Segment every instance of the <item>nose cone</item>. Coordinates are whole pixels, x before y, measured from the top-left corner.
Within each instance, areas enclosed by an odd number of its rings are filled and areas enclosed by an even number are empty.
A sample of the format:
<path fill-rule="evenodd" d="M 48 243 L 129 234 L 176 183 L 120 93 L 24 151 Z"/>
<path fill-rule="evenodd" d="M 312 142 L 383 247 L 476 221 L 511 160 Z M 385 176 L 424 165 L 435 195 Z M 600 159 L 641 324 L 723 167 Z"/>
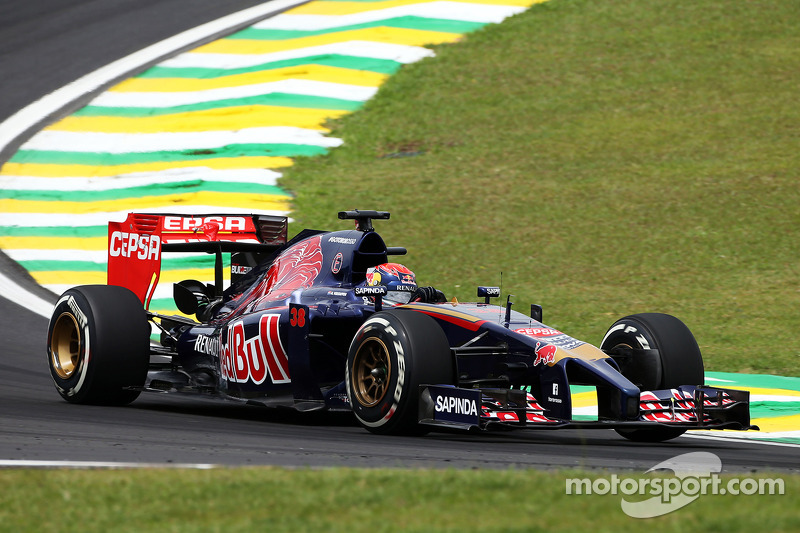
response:
<path fill-rule="evenodd" d="M 588 361 L 596 361 L 610 357 L 593 345 L 585 343 L 580 344 L 577 346 L 559 347 L 554 345 L 537 342 L 536 352 L 537 356 L 534 366 L 541 364 L 546 364 L 551 366 L 563 359 L 576 359 Z"/>

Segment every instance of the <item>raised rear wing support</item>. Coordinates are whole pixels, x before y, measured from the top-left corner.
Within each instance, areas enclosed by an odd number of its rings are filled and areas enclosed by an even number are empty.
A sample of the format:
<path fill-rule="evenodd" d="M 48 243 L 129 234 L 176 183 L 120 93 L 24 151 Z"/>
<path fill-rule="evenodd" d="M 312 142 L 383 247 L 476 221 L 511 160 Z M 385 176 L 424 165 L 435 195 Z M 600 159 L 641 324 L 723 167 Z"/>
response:
<path fill-rule="evenodd" d="M 126 287 L 134 292 L 146 308 L 148 308 L 160 276 L 162 251 L 215 253 L 216 257 L 215 268 L 215 284 L 219 292 L 222 286 L 222 252 L 267 252 L 276 250 L 287 242 L 288 228 L 288 219 L 282 216 L 217 214 L 203 215 L 130 213 L 124 222 L 108 222 L 108 284 Z"/>

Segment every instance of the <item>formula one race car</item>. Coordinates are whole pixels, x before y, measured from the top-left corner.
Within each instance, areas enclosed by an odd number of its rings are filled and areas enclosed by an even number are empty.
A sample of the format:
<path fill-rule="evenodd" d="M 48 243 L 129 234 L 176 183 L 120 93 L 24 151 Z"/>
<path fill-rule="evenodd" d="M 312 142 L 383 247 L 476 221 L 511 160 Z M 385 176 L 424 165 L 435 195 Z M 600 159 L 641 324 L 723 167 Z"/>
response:
<path fill-rule="evenodd" d="M 688 429 L 750 429 L 749 392 L 704 386 L 703 360 L 694 337 L 680 320 L 665 314 L 637 314 L 620 319 L 610 327 L 598 348 L 543 324 L 541 306 L 532 305 L 530 316 L 514 311 L 510 299 L 502 307 L 489 302 L 501 294 L 498 287 L 477 287 L 478 303 L 449 302 L 433 287 L 418 287 L 413 272 L 388 258 L 407 253 L 404 248 L 388 247 L 373 227 L 373 220 L 389 219 L 387 211 L 344 211 L 338 218 L 355 220 L 355 229 L 330 232 L 306 230 L 287 240 L 287 218 L 263 215 L 178 215 L 130 214 L 123 223 L 109 223 L 108 284 L 69 288 L 57 302 L 49 326 L 47 347 L 50 372 L 61 397 L 72 403 L 129 404 L 143 391 L 202 394 L 249 404 L 290 407 L 299 410 L 351 410 L 360 424 L 375 434 L 421 434 L 431 429 L 489 430 L 495 428 L 612 428 L 631 440 L 660 441 L 679 436 Z M 147 311 L 160 275 L 161 254 L 172 251 L 215 254 L 215 284 L 186 280 L 174 285 L 174 301 L 182 315 L 168 316 Z M 598 409 L 596 419 L 573 419 L 570 384 L 596 387 Z M 230 253 L 231 284 L 223 291 L 223 254 Z"/>

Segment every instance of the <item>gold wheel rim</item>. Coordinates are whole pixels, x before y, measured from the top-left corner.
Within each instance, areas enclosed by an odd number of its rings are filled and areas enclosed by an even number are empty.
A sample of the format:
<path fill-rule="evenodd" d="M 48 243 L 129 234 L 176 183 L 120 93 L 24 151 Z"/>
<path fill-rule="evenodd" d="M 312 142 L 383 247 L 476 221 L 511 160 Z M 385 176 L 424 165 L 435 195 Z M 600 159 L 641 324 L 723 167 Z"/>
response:
<path fill-rule="evenodd" d="M 52 366 L 57 375 L 63 379 L 68 379 L 74 374 L 80 365 L 82 358 L 82 345 L 81 332 L 76 319 L 71 313 L 65 312 L 60 315 L 56 321 L 53 330 L 51 344 L 51 350 Z"/>
<path fill-rule="evenodd" d="M 356 399 L 363 407 L 372 407 L 376 405 L 385 397 L 391 377 L 391 361 L 387 347 L 380 339 L 371 338 L 364 341 L 359 348 L 353 362 L 354 390 Z"/>

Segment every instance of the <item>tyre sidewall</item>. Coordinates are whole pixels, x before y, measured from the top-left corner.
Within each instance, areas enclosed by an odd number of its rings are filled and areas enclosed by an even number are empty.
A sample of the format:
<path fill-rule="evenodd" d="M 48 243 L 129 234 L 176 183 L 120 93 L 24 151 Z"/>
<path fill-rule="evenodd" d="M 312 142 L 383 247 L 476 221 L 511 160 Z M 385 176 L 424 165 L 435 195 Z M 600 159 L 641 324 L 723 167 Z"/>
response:
<path fill-rule="evenodd" d="M 408 341 L 407 334 L 401 323 L 393 316 L 388 313 L 371 317 L 361 327 L 352 341 L 349 353 L 346 376 L 347 390 L 351 391 L 351 380 L 356 351 L 369 339 L 376 338 L 386 346 L 392 369 L 386 393 L 381 401 L 374 406 L 364 406 L 351 394 L 351 404 L 354 414 L 363 425 L 376 432 L 382 428 L 388 433 L 402 416 L 409 397 L 407 391 L 410 386 L 407 377 L 408 364 L 407 357 Z"/>
<path fill-rule="evenodd" d="M 94 376 L 94 370 L 91 359 L 93 354 L 92 347 L 96 345 L 96 339 L 94 333 L 94 328 L 90 328 L 89 324 L 94 322 L 91 306 L 84 296 L 80 291 L 71 289 L 65 292 L 57 302 L 48 329 L 47 351 L 50 374 L 60 395 L 68 401 L 79 403 L 87 397 L 87 391 L 91 390 Z M 70 315 L 76 322 L 81 336 L 79 362 L 73 374 L 65 379 L 59 376 L 55 369 L 54 356 L 52 347 L 53 333 L 56 322 L 64 314 Z"/>
<path fill-rule="evenodd" d="M 704 378 L 702 357 L 696 341 L 688 328 L 678 319 L 670 315 L 655 313 L 646 313 L 626 317 L 615 322 L 608 331 L 601 344 L 601 349 L 608 350 L 620 345 L 625 345 L 635 349 L 658 350 L 659 356 L 656 361 L 660 368 L 648 368 L 641 384 L 643 390 L 656 390 L 676 388 L 681 385 L 698 385 L 703 383 Z M 640 442 L 660 442 L 678 437 L 687 431 L 678 427 L 656 427 L 651 429 L 616 429 L 617 433 L 630 440 Z"/>
<path fill-rule="evenodd" d="M 411 311 L 396 310 L 379 313 L 369 318 L 356 333 L 349 350 L 346 374 L 346 384 L 351 406 L 358 421 L 372 433 L 416 433 L 419 385 L 426 383 L 452 383 L 452 366 L 449 362 L 449 347 L 443 332 L 430 317 Z M 358 349 L 370 338 L 377 338 L 386 346 L 392 368 L 386 394 L 375 406 L 363 406 L 354 396 L 352 385 L 353 366 Z"/>
<path fill-rule="evenodd" d="M 124 389 L 128 387 L 141 387 L 145 382 L 149 361 L 149 327 L 144 309 L 136 296 L 129 290 L 121 287 L 98 285 L 76 287 L 65 292 L 56 304 L 48 329 L 47 355 L 50 372 L 57 390 L 64 399 L 73 403 L 112 404 L 126 404 L 134 400 L 140 392 Z M 66 378 L 59 376 L 54 367 L 52 343 L 55 323 L 65 313 L 73 317 L 81 334 L 80 361 L 73 374 Z"/>
<path fill-rule="evenodd" d="M 646 326 L 632 316 L 618 320 L 613 324 L 604 338 L 600 346 L 602 350 L 608 350 L 621 345 L 636 349 L 658 349 L 656 340 Z M 661 368 L 647 368 L 645 375 L 639 376 L 636 380 L 643 390 L 653 390 L 663 388 L 663 362 L 660 355 L 657 361 Z M 631 380 L 633 376 L 626 376 Z"/>
<path fill-rule="evenodd" d="M 704 375 L 702 357 L 696 341 L 688 328 L 678 319 L 670 315 L 655 313 L 646 313 L 626 317 L 614 323 L 601 343 L 601 349 L 606 350 L 618 345 L 627 345 L 633 348 L 659 350 L 660 372 L 649 372 L 650 379 L 642 383 L 644 390 L 652 390 L 674 388 L 683 385 L 701 385 L 704 381 Z"/>

